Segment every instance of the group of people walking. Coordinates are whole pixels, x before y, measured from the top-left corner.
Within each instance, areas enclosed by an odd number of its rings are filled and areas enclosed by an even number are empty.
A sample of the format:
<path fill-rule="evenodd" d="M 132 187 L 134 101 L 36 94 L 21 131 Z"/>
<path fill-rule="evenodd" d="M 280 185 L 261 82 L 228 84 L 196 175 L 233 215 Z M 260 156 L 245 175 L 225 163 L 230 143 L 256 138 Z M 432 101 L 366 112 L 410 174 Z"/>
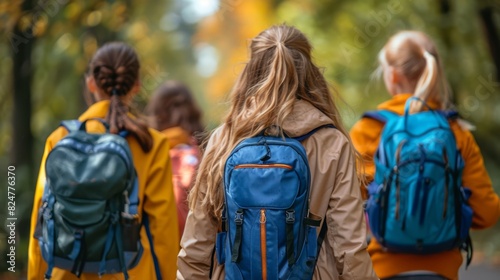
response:
<path fill-rule="evenodd" d="M 205 129 L 201 121 L 201 112 L 188 88 L 179 82 L 167 81 L 153 95 L 146 109 L 148 123 L 129 112 L 133 96 L 140 90 L 139 60 L 133 48 L 123 43 L 108 43 L 97 51 L 90 63 L 85 84 L 96 100 L 78 119 L 89 134 L 107 133 L 121 135 L 129 145 L 137 180 L 137 223 L 141 225 L 139 231 L 140 253 L 133 264 L 125 262 L 127 273 L 106 269 L 115 244 L 120 259 L 119 239 L 110 242 L 102 258 L 99 273 L 89 272 L 91 265 L 79 259 L 74 240 L 65 254 L 62 249 L 63 229 L 57 229 L 57 216 L 52 227 L 48 213 L 58 213 L 64 194 L 46 194 L 54 180 L 47 180 L 46 163 L 55 147 L 72 132 L 63 126 L 57 128 L 47 139 L 35 193 L 30 235 L 28 279 L 78 279 L 94 279 L 380 279 L 458 279 L 458 270 L 463 261 L 461 252 L 463 240 L 436 252 L 395 251 L 388 245 L 391 226 L 384 226 L 383 238 L 376 238 L 375 219 L 368 210 L 368 228 L 363 204 L 370 196 L 373 204 L 379 203 L 379 192 L 384 191 L 380 198 L 396 208 L 396 216 L 418 219 L 425 209 L 410 198 L 408 214 L 399 214 L 405 202 L 398 200 L 405 186 L 390 187 L 379 163 L 375 158 L 380 155 L 381 139 L 385 127 L 393 124 L 375 117 L 363 117 L 349 130 L 345 127 L 329 86 L 321 70 L 311 59 L 312 46 L 304 34 L 295 27 L 279 25 L 268 28 L 252 39 L 249 48 L 249 59 L 231 91 L 229 111 L 220 125 L 203 140 Z M 433 41 L 422 32 L 402 31 L 391 37 L 378 55 L 379 65 L 390 99 L 377 106 L 377 110 L 391 112 L 397 116 L 414 115 L 429 111 L 442 115 L 454 109 L 440 56 Z M 493 188 L 479 149 L 467 124 L 456 115 L 445 118 L 456 142 L 457 155 L 464 163 L 452 181 L 466 187 L 468 195 L 463 201 L 472 211 L 471 228 L 482 229 L 494 225 L 500 216 L 500 200 Z M 290 140 L 281 143 L 279 139 L 292 139 L 300 143 L 308 176 L 305 217 L 300 217 L 294 205 L 300 201 L 301 187 L 291 197 L 280 183 L 303 176 L 287 170 L 303 165 L 273 161 L 278 153 L 286 153 Z M 429 190 L 434 187 L 433 175 L 422 175 L 425 183 L 417 186 L 419 198 L 425 197 L 421 189 Z M 443 189 L 444 208 L 456 206 L 446 198 L 453 185 L 446 178 Z M 269 180 L 278 185 L 265 191 L 265 197 L 252 198 Z M 311 266 L 311 273 L 298 276 L 295 266 Z M 243 156 L 242 140 L 256 139 Z M 85 226 L 74 220 L 65 223 L 85 232 Z M 290 205 L 281 207 L 279 202 L 272 199 L 275 194 L 284 201 L 289 199 Z M 315 236 L 308 235 L 304 225 L 313 225 Z M 307 250 L 308 260 L 301 263 L 301 249 Z M 108 130 L 96 121 L 84 122 L 96 118 L 105 120 Z M 74 269 L 65 269 L 60 259 L 66 259 Z M 394 157 L 398 157 L 406 150 L 402 143 Z M 391 219 L 393 210 L 384 211 L 384 218 Z M 53 208 L 43 208 L 52 201 L 45 197 L 54 197 Z M 452 223 L 463 216 L 455 210 Z M 283 209 L 283 226 L 276 216 Z M 455 157 L 444 151 L 444 161 Z M 85 183 L 67 183 L 68 188 Z M 398 196 L 396 202 L 389 202 L 390 196 Z M 53 241 L 48 241 L 50 231 L 54 231 Z M 427 241 L 416 238 L 424 248 Z M 443 220 L 451 214 L 444 210 Z"/>

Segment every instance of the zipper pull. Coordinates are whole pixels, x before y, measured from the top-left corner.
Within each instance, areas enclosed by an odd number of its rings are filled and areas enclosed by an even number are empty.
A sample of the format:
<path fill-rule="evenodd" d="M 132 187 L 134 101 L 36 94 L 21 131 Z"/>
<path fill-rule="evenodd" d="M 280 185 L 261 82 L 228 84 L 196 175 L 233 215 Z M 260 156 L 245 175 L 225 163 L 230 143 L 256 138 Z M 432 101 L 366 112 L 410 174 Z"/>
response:
<path fill-rule="evenodd" d="M 265 209 L 261 209 L 260 212 L 261 216 L 260 214 L 260 223 L 262 224 L 266 222 L 266 220 Z"/>

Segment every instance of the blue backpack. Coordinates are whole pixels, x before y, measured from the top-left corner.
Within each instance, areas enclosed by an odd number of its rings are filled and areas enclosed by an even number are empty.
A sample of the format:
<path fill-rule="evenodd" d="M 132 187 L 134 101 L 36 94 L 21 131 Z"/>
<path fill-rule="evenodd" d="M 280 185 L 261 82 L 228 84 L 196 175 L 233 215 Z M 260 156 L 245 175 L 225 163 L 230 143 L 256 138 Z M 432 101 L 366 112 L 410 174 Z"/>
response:
<path fill-rule="evenodd" d="M 318 238 L 316 230 L 321 221 L 313 220 L 308 218 L 309 207 L 310 173 L 306 151 L 300 143 L 325 125 L 301 137 L 293 138 L 286 138 L 267 136 L 258 136 L 244 140 L 236 146 L 227 159 L 224 172 L 225 203 L 222 218 L 222 231 L 217 234 L 216 251 L 218 262 L 225 265 L 226 279 L 311 279 L 321 244 L 326 232 L 326 223 L 323 224 Z"/>
<path fill-rule="evenodd" d="M 92 273 L 99 274 L 123 272 L 125 279 L 128 279 L 127 270 L 136 266 L 142 255 L 143 249 L 141 245 L 139 233 L 142 226 L 138 221 L 138 183 L 131 153 L 124 134 L 116 135 L 108 132 L 101 134 L 86 133 L 86 121 L 71 120 L 62 122 L 62 126 L 68 130 L 68 135 L 59 141 L 47 156 L 46 163 L 46 183 L 41 206 L 38 213 L 38 221 L 35 236 L 39 241 L 42 255 L 48 266 L 45 278 L 50 279 L 54 267 L 70 271 L 79 277 L 83 273 Z M 96 119 L 103 123 L 108 130 L 107 124 L 102 119 Z M 147 224 L 147 216 L 143 216 L 143 223 Z"/>
<path fill-rule="evenodd" d="M 374 157 L 376 171 L 374 181 L 368 186 L 369 198 L 366 207 L 371 231 L 376 240 L 390 252 L 417 254 L 430 254 L 458 248 L 467 250 L 467 266 L 472 258 L 472 246 L 469 235 L 473 211 L 466 203 L 471 192 L 461 186 L 461 180 L 464 162 L 447 119 L 457 117 L 457 112 L 432 110 L 421 100 L 414 97 L 407 101 L 404 115 L 400 116 L 392 112 L 383 110 L 367 112 L 364 117 L 375 119 L 385 124 L 377 151 Z M 409 107 L 412 101 L 423 102 L 429 110 L 409 115 Z"/>

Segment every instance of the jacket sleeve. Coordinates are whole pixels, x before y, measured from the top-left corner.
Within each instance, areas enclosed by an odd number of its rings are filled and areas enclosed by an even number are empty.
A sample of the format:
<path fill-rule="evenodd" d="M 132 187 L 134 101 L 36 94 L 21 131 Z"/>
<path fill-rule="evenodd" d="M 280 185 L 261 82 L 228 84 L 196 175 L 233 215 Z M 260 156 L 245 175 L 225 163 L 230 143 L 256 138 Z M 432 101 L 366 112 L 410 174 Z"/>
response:
<path fill-rule="evenodd" d="M 218 224 L 217 219 L 201 209 L 201 202 L 206 193 L 202 185 L 200 187 L 195 208 L 190 210 L 188 214 L 183 236 L 181 242 L 181 249 L 179 253 L 177 262 L 178 268 L 177 275 L 177 279 L 186 279 L 190 280 L 205 279 L 209 279 L 211 265 L 214 263 L 212 258 L 215 246 L 215 240 L 218 229 Z M 207 150 L 213 147 L 214 137 L 212 136 L 207 146 Z"/>
<path fill-rule="evenodd" d="M 363 118 L 353 126 L 350 132 L 350 136 L 353 144 L 357 151 L 362 155 L 363 163 L 358 165 L 360 166 L 359 170 L 365 178 L 366 184 L 373 180 L 375 172 L 375 167 L 373 159 L 375 153 L 379 144 L 380 136 L 383 126 L 383 124 L 373 119 Z M 362 188 L 362 194 L 364 199 L 366 199 L 368 194 L 365 188 Z"/>
<path fill-rule="evenodd" d="M 163 279 L 175 279 L 176 256 L 179 246 L 178 242 L 179 238 L 176 205 L 173 190 L 171 161 L 168 153 L 169 149 L 166 139 L 161 138 L 159 146 L 152 161 L 146 184 L 143 211 L 147 214 L 153 242 L 154 249 L 161 273 Z"/>
<path fill-rule="evenodd" d="M 67 132 L 63 129 L 57 129 L 47 138 L 40 166 L 39 173 L 36 183 L 33 206 L 30 225 L 29 245 L 28 252 L 28 280 L 35 280 L 42 279 L 47 269 L 47 264 L 42 258 L 38 240 L 34 238 L 34 234 L 38 219 L 38 211 L 40 207 L 45 185 L 45 163 L 48 155 L 57 141 L 63 137 Z"/>
<path fill-rule="evenodd" d="M 208 279 L 213 261 L 212 257 L 215 245 L 215 239 L 218 226 L 216 220 L 207 213 L 200 209 L 199 205 L 201 205 L 201 198 L 199 194 L 197 208 L 190 211 L 187 217 L 185 229 L 181 242 L 181 249 L 179 253 L 177 262 L 178 268 L 177 275 L 177 279 L 187 279 L 191 280 L 202 279 Z"/>
<path fill-rule="evenodd" d="M 469 199 L 469 203 L 474 212 L 473 221 L 473 228 L 478 229 L 486 228 L 494 225 L 498 220 L 500 216 L 500 199 L 493 189 L 491 181 L 485 166 L 481 152 L 473 136 L 469 131 L 465 131 L 464 140 L 461 149 L 465 164 L 462 176 L 462 185 L 471 190 L 472 194 Z"/>
<path fill-rule="evenodd" d="M 336 178 L 326 214 L 326 220 L 329 228 L 328 233 L 329 243 L 332 247 L 336 261 L 337 271 L 342 279 L 378 279 L 374 272 L 371 260 L 366 248 L 366 226 L 363 211 L 361 195 L 355 165 L 355 160 L 352 154 L 347 141 L 346 141 L 337 156 L 336 171 L 335 169 Z"/>

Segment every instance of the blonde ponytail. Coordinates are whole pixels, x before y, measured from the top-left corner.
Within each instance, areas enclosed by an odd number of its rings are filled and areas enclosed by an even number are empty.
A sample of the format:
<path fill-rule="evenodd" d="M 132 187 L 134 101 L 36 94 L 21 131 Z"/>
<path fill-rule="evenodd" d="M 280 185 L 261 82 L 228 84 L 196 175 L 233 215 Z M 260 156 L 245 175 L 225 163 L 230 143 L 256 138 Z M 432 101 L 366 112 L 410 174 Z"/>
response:
<path fill-rule="evenodd" d="M 432 96 L 435 95 L 437 89 L 438 83 L 438 67 L 437 62 L 433 55 L 424 49 L 423 54 L 426 64 L 426 65 L 419 79 L 414 92 L 414 96 L 425 102 Z M 410 109 L 410 113 L 420 112 L 424 104 L 418 101 L 414 101 L 411 105 Z"/>

